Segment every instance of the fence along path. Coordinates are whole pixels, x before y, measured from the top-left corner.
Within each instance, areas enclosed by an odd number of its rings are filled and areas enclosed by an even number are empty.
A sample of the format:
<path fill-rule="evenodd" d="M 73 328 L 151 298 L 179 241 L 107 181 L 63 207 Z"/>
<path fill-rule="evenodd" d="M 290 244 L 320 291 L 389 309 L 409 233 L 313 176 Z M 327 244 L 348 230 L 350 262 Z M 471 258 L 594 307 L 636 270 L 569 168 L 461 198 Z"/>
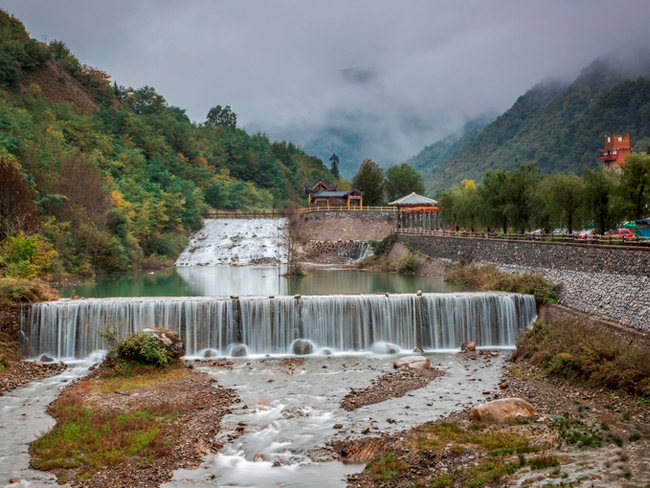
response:
<path fill-rule="evenodd" d="M 397 229 L 398 234 L 450 237 L 473 239 L 482 239 L 504 241 L 521 241 L 533 243 L 560 244 L 582 246 L 614 246 L 624 249 L 630 249 L 650 251 L 650 239 L 646 237 L 633 237 L 602 235 L 590 235 L 582 238 L 575 234 L 526 234 L 508 233 L 504 234 L 483 232 L 453 231 L 447 231 L 430 229 L 412 228 Z"/>
<path fill-rule="evenodd" d="M 254 211 L 242 211 L 210 210 L 202 212 L 205 218 L 224 219 L 232 218 L 237 219 L 275 218 L 287 217 L 292 214 L 298 214 L 326 212 L 349 212 L 353 213 L 374 212 L 397 212 L 397 207 L 391 206 L 364 206 L 362 210 L 357 207 L 337 206 L 332 206 L 326 207 L 311 207 L 301 208 L 290 211 L 264 210 Z"/>

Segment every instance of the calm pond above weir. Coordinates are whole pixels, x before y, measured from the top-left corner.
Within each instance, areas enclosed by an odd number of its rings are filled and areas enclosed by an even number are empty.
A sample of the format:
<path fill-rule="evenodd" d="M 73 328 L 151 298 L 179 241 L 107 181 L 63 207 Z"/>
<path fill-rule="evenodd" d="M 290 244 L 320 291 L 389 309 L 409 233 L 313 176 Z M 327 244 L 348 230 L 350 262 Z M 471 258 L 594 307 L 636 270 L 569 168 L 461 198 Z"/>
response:
<path fill-rule="evenodd" d="M 134 273 L 126 275 L 98 277 L 95 284 L 59 288 L 62 297 L 67 298 L 73 294 L 78 297 L 211 296 L 250 296 L 303 294 L 308 295 L 383 293 L 413 293 L 419 290 L 426 292 L 447 292 L 460 291 L 459 287 L 447 284 L 440 278 L 369 272 L 347 269 L 309 269 L 309 277 L 289 279 L 282 277 L 278 267 L 268 267 L 197 266 L 172 268 L 152 273 Z"/>

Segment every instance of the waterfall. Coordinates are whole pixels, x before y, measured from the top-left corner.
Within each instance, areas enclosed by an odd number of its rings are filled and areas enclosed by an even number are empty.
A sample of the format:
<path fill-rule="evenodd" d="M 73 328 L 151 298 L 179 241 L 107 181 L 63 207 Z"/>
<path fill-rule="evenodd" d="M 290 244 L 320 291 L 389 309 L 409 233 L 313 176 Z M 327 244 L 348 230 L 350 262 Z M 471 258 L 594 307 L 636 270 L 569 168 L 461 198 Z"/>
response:
<path fill-rule="evenodd" d="M 286 263 L 287 259 L 287 223 L 285 218 L 273 218 L 263 219 L 205 219 L 203 228 L 191 235 L 189 244 L 176 261 L 176 266 L 194 266 L 226 264 L 247 264 L 254 260 L 275 260 Z"/>
<path fill-rule="evenodd" d="M 321 241 L 312 240 L 306 245 L 305 249 L 306 255 L 321 256 L 337 256 L 356 261 L 361 260 L 373 254 L 372 250 L 367 241 L 353 240 Z"/>
<path fill-rule="evenodd" d="M 185 344 L 187 356 L 196 356 L 209 347 L 225 354 L 233 343 L 246 343 L 249 354 L 290 353 L 292 343 L 296 338 L 308 339 L 318 347 L 325 347 L 340 351 L 369 351 L 375 342 L 390 342 L 408 351 L 417 346 L 428 349 L 457 349 L 463 341 L 473 340 L 479 346 L 513 346 L 517 335 L 537 317 L 534 296 L 502 293 L 432 293 L 427 294 L 304 296 L 250 297 L 219 297 L 137 298 L 64 300 L 41 303 L 25 307 L 21 323 L 23 357 L 36 357 L 46 353 L 61 359 L 87 357 L 92 351 L 104 348 L 100 333 L 108 326 L 114 327 L 119 337 L 148 327 L 163 326 L 179 332 Z"/>

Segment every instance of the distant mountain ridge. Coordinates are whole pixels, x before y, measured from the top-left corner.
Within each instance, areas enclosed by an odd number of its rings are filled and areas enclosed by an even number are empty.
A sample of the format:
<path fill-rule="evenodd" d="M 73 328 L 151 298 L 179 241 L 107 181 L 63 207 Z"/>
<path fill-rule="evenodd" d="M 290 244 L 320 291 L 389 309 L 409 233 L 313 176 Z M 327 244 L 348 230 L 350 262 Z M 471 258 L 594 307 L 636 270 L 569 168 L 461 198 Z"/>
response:
<path fill-rule="evenodd" d="M 456 151 L 441 150 L 441 158 L 430 157 L 431 149 L 440 143 L 439 150 L 450 142 L 447 138 L 428 147 L 408 162 L 422 173 L 429 193 L 434 194 L 440 189 L 450 187 L 467 178 L 479 181 L 487 169 L 513 169 L 518 161 L 537 162 L 543 174 L 558 171 L 581 173 L 584 167 L 595 167 L 599 164 L 597 152 L 605 135 L 613 133 L 629 133 L 633 144 L 645 150 L 646 138 L 650 138 L 650 90 L 646 77 L 650 79 L 650 55 L 645 53 L 626 60 L 613 62 L 600 58 L 584 69 L 573 83 L 549 82 L 539 83 L 518 99 L 512 107 L 469 140 L 456 141 Z"/>

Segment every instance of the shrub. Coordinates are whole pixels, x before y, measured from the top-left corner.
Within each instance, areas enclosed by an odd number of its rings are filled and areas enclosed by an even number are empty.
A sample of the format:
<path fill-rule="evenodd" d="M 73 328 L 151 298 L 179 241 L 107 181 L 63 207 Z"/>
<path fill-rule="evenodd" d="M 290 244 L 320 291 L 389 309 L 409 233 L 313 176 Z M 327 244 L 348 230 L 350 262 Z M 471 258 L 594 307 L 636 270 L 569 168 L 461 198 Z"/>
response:
<path fill-rule="evenodd" d="M 520 335 L 517 340 L 517 347 L 512 360 L 527 359 L 547 372 L 596 387 L 603 387 L 628 391 L 640 395 L 650 395 L 650 351 L 629 347 L 611 338 L 582 325 L 569 323 L 557 323 L 545 324 L 537 321 L 532 331 Z"/>
<path fill-rule="evenodd" d="M 375 255 L 382 255 L 390 251 L 393 245 L 396 241 L 397 235 L 394 233 L 387 235 L 384 239 L 369 238 L 368 243 L 369 246 Z"/>
<path fill-rule="evenodd" d="M 417 271 L 418 261 L 418 257 L 416 253 L 409 251 L 398 260 L 396 264 L 396 269 L 398 273 L 414 273 Z"/>
<path fill-rule="evenodd" d="M 462 267 L 456 267 L 449 271 L 445 277 L 445 281 L 458 285 L 469 287 L 473 289 L 481 289 L 487 291 L 503 291 L 507 292 L 534 295 L 538 304 L 557 301 L 558 295 L 561 289 L 561 285 L 550 282 L 541 275 L 521 274 L 512 274 L 501 272 L 493 266 L 473 266 L 468 268 Z"/>
<path fill-rule="evenodd" d="M 174 359 L 166 347 L 151 335 L 138 330 L 137 332 L 129 334 L 120 341 L 117 344 L 107 355 L 107 363 L 118 368 L 123 367 L 122 362 L 133 362 L 148 365 L 154 365 L 160 367 L 167 367 Z"/>
<path fill-rule="evenodd" d="M 10 278 L 6 277 L 4 278 L 0 277 L 0 307 L 7 306 L 12 304 L 29 303 L 52 300 L 59 298 L 59 294 L 46 283 L 38 279 L 30 280 Z"/>
<path fill-rule="evenodd" d="M 28 279 L 49 271 L 53 260 L 57 254 L 52 248 L 51 243 L 38 235 L 26 236 L 22 231 L 17 235 L 8 237 L 4 242 L 0 248 L 0 266 L 5 268 L 5 272 L 8 276 L 17 278 Z"/>

